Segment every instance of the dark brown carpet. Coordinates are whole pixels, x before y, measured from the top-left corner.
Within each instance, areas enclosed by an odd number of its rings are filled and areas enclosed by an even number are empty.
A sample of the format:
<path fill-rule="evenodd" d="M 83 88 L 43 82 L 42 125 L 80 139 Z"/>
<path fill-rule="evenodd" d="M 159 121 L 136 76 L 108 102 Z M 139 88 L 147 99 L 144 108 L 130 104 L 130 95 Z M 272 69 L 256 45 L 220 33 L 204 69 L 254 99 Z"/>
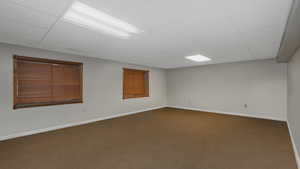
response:
<path fill-rule="evenodd" d="M 134 115 L 94 123 L 16 139 L 0 142 L 0 169 L 296 169 L 296 165 L 286 123 L 274 121 L 223 115 L 201 112 L 166 108 L 161 110 L 150 111 Z"/>

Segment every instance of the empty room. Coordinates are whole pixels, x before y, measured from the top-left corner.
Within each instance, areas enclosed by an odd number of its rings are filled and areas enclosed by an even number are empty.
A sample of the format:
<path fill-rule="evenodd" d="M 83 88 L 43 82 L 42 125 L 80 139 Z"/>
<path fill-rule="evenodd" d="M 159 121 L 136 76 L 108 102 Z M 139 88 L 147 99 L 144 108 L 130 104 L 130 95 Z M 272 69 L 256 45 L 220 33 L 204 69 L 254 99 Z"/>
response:
<path fill-rule="evenodd" d="M 229 0 L 225 1 L 205 0 L 63 0 L 0 0 L 0 169 L 300 169 L 300 0 Z"/>

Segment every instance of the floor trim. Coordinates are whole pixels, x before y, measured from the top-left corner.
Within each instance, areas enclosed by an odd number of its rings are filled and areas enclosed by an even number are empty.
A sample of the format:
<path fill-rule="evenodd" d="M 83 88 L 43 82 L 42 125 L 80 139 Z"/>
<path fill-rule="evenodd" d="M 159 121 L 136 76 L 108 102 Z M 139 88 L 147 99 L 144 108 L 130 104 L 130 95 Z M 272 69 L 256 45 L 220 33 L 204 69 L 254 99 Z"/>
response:
<path fill-rule="evenodd" d="M 159 106 L 157 107 L 149 108 L 136 111 L 129 112 L 115 115 L 104 117 L 88 120 L 83 121 L 79 122 L 70 123 L 62 125 L 55 126 L 42 129 L 39 129 L 28 131 L 18 133 L 5 136 L 0 136 L 0 141 L 2 141 L 16 138 L 26 136 L 37 134 L 60 129 L 77 126 L 95 122 L 105 120 L 116 118 L 124 116 L 131 115 L 147 111 L 159 109 L 166 107 L 168 106 Z"/>
<path fill-rule="evenodd" d="M 300 169 L 300 158 L 299 153 L 296 146 L 292 131 L 290 127 L 289 121 L 287 121 L 288 128 L 291 140 L 293 147 L 294 152 L 297 165 L 298 169 Z"/>
<path fill-rule="evenodd" d="M 181 106 L 173 106 L 169 105 L 168 107 L 173 108 L 189 110 L 200 111 L 209 112 L 213 113 L 222 114 L 238 116 L 247 117 L 263 119 L 279 121 L 285 121 L 286 123 L 286 119 L 279 118 L 273 117 L 267 117 L 262 115 L 260 116 L 246 114 L 230 112 L 226 112 L 217 110 L 210 110 L 198 108 L 194 108 Z"/>

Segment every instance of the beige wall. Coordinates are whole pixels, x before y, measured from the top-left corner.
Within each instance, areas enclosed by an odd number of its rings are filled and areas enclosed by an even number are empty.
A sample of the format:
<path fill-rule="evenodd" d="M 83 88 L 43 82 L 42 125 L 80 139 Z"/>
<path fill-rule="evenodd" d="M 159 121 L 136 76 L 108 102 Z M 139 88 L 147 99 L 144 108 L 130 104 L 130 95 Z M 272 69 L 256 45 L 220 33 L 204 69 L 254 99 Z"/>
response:
<path fill-rule="evenodd" d="M 48 128 L 100 118 L 108 117 L 124 113 L 162 106 L 166 105 L 166 86 L 165 71 L 161 69 L 157 69 L 114 62 L 104 60 L 71 55 L 30 48 L 14 46 L 12 45 L 0 44 L 0 79 L 1 83 L 0 88 L 0 138 L 6 136 L 34 130 L 41 130 Z M 77 104 L 53 106 L 13 110 L 13 64 L 12 55 L 14 54 L 28 56 L 84 62 L 84 104 Z M 146 69 L 150 70 L 150 97 L 146 98 L 122 100 L 122 67 Z"/>
<path fill-rule="evenodd" d="M 299 153 L 300 151 L 300 50 L 298 50 L 298 51 L 292 58 L 288 64 L 288 98 L 287 96 L 288 102 L 288 112 L 287 116 L 289 125 L 294 141 L 296 147 Z M 299 157 L 298 155 L 298 159 L 299 161 Z"/>
<path fill-rule="evenodd" d="M 10 135 L 18 135 L 19 133 L 28 132 L 35 130 L 41 130 L 58 126 L 114 116 L 136 111 L 168 105 L 174 106 L 233 113 L 259 117 L 285 120 L 286 116 L 286 92 L 287 64 L 278 64 L 272 60 L 266 60 L 203 66 L 166 70 L 145 67 L 115 62 L 104 60 L 29 48 L 10 45 L 0 44 L 0 96 L 1 100 L 0 105 L 0 139 Z M 84 104 L 63 105 L 13 110 L 13 97 L 12 78 L 13 66 L 12 54 L 57 59 L 84 62 Z M 146 69 L 150 70 L 150 97 L 146 98 L 122 100 L 122 67 Z M 244 108 L 244 104 L 248 104 L 248 108 Z"/>
<path fill-rule="evenodd" d="M 282 120 L 286 120 L 286 106 L 287 64 L 279 64 L 272 60 L 257 60 L 259 61 L 254 61 L 235 63 L 211 65 L 186 68 L 173 69 L 167 71 L 167 95 L 168 105 L 178 107 L 183 107 L 218 112 L 223 112 L 249 116 L 275 119 Z M 248 108 L 244 108 L 244 104 L 248 104 Z"/>

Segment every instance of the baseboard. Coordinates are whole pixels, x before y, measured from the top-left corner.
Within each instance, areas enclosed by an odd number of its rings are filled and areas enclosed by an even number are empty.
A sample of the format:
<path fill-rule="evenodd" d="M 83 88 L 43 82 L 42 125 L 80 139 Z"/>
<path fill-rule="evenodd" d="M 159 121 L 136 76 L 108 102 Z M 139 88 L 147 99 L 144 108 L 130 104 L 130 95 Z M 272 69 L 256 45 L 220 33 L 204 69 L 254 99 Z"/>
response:
<path fill-rule="evenodd" d="M 9 140 L 7 139 L 12 139 L 20 137 L 32 135 L 40 133 L 42 133 L 55 130 L 71 127 L 82 125 L 99 121 L 111 119 L 129 115 L 131 115 L 147 111 L 164 108 L 164 107 L 168 107 L 166 106 L 159 106 L 157 107 L 149 108 L 141 110 L 130 112 L 120 114 L 104 117 L 88 120 L 83 121 L 79 122 L 70 123 L 62 125 L 55 126 L 42 129 L 39 129 L 28 131 L 18 133 L 5 136 L 0 136 L 0 141 Z"/>
<path fill-rule="evenodd" d="M 292 131 L 289 124 L 289 121 L 287 120 L 288 129 L 289 131 L 291 140 L 293 147 L 294 152 L 297 165 L 298 169 L 300 169 L 300 160 L 299 151 L 297 149 L 293 135 Z"/>
<path fill-rule="evenodd" d="M 213 113 L 222 114 L 238 116 L 247 117 L 263 119 L 265 119 L 279 121 L 286 121 L 286 119 L 273 117 L 269 117 L 261 115 L 257 116 L 259 115 L 254 115 L 238 113 L 231 112 L 227 112 L 216 110 L 210 110 L 198 108 L 194 108 L 181 106 L 170 106 L 170 105 L 167 107 L 173 108 L 182 109 L 198 111 L 201 111 Z"/>

